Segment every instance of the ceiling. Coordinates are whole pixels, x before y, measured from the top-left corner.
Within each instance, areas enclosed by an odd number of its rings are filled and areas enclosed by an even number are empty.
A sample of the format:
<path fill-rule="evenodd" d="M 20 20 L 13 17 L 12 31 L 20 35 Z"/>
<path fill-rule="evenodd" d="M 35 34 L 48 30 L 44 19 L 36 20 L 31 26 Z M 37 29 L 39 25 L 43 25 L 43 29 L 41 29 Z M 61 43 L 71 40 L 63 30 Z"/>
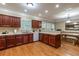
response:
<path fill-rule="evenodd" d="M 59 4 L 59 8 L 56 8 L 56 5 L 57 3 L 37 3 L 33 5 L 36 7 L 29 7 L 24 3 L 8 3 L 5 5 L 0 4 L 0 8 L 9 9 L 10 10 L 19 12 L 24 13 L 30 15 L 36 16 L 47 19 L 48 21 L 57 22 L 67 20 L 64 18 L 67 18 L 67 13 L 69 13 L 73 15 L 71 17 L 75 19 L 78 19 L 79 19 L 78 14 L 79 16 L 79 11 L 78 13 L 79 9 L 79 3 L 58 3 Z M 48 13 L 45 13 L 45 10 L 48 10 Z M 37 15 L 40 13 L 41 13 L 41 16 Z M 27 10 L 27 12 L 23 11 L 26 10 Z M 70 9 L 70 10 L 69 11 L 69 9 Z M 75 14 L 75 15 L 74 16 L 74 14 Z M 76 17 L 77 18 L 75 18 L 75 17 Z"/>

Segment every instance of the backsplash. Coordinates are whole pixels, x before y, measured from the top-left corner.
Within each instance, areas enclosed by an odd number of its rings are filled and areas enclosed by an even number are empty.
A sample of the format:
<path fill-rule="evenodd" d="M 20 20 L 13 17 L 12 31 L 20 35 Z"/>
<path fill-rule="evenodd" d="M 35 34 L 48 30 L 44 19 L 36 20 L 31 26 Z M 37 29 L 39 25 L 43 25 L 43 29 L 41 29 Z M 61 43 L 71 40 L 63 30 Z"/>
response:
<path fill-rule="evenodd" d="M 18 33 L 20 30 L 20 28 L 16 28 L 4 27 L 0 27 L 0 33 L 7 31 L 8 32 L 14 32 L 15 28 Z"/>

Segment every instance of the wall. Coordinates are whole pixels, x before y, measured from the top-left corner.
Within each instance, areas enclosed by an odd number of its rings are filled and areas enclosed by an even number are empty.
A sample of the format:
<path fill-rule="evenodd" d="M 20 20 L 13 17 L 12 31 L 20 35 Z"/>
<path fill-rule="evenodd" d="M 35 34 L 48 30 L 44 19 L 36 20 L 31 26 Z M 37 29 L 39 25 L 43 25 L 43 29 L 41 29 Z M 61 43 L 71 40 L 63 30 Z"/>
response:
<path fill-rule="evenodd" d="M 65 22 L 58 22 L 54 24 L 56 25 L 55 26 L 56 30 L 59 29 L 61 29 L 63 32 L 65 29 Z"/>
<path fill-rule="evenodd" d="M 55 29 L 61 29 L 62 31 L 73 32 L 79 32 L 78 30 L 74 31 L 76 30 L 65 30 L 65 22 L 59 22 L 55 23 Z"/>

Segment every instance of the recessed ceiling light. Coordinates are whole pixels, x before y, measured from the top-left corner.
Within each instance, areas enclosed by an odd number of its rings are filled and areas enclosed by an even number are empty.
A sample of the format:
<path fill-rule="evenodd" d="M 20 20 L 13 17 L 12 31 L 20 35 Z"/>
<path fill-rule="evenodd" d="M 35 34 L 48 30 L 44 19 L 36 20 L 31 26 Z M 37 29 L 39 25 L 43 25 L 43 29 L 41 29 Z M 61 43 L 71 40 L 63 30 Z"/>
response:
<path fill-rule="evenodd" d="M 24 11 L 25 12 L 27 12 L 26 8 Z"/>
<path fill-rule="evenodd" d="M 66 22 L 66 23 L 70 23 L 72 21 L 69 20 L 67 21 Z"/>
<path fill-rule="evenodd" d="M 42 16 L 41 12 L 40 14 L 39 12 L 38 16 Z"/>
<path fill-rule="evenodd" d="M 48 10 L 45 10 L 45 13 L 48 13 Z"/>
<path fill-rule="evenodd" d="M 2 3 L 2 5 L 5 5 L 7 3 Z"/>
<path fill-rule="evenodd" d="M 56 4 L 56 8 L 59 8 L 59 4 Z"/>

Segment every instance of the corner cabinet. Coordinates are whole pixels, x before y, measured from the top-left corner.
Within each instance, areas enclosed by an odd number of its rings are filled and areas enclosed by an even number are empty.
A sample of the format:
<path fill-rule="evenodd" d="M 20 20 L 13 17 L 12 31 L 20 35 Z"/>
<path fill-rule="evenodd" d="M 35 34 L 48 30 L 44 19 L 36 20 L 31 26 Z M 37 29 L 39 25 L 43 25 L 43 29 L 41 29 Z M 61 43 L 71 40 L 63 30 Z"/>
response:
<path fill-rule="evenodd" d="M 20 27 L 20 17 L 11 16 L 7 15 L 0 14 L 0 27 Z"/>
<path fill-rule="evenodd" d="M 61 43 L 60 34 L 56 35 L 43 33 L 40 33 L 39 36 L 41 42 L 48 44 L 48 45 L 53 46 L 56 48 L 60 47 L 61 45 Z"/>
<path fill-rule="evenodd" d="M 36 20 L 32 20 L 32 28 L 41 28 L 41 21 Z"/>

